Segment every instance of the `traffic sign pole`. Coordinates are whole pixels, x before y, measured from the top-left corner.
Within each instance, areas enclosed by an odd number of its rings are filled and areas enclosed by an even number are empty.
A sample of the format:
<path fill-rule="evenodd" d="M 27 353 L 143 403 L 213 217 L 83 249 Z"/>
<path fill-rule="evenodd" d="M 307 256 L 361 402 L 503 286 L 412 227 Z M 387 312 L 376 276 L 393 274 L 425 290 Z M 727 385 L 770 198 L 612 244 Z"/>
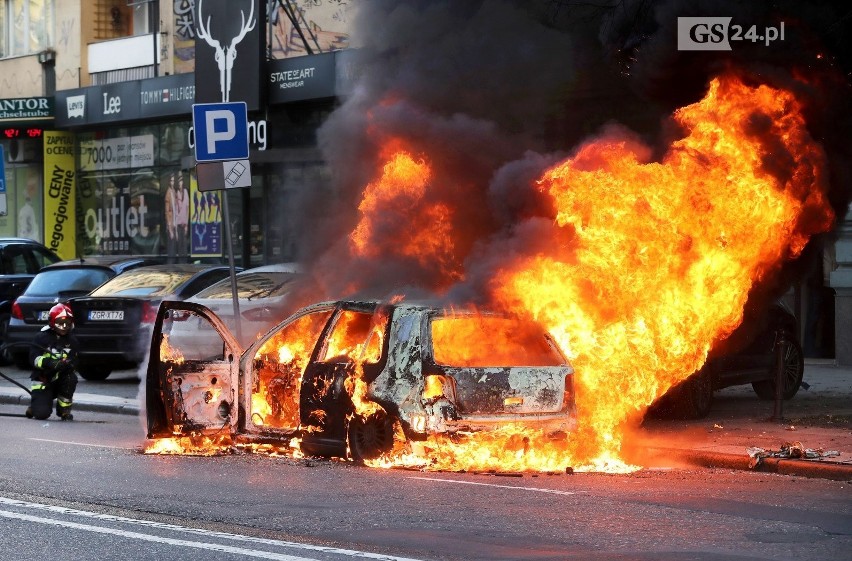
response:
<path fill-rule="evenodd" d="M 195 133 L 196 170 L 200 190 L 208 190 L 250 186 L 251 177 L 249 161 L 247 106 L 245 102 L 193 104 L 193 126 Z M 223 215 L 225 223 L 225 235 L 229 261 L 234 317 L 237 338 L 242 346 L 242 335 L 235 267 L 232 235 L 227 190 L 223 194 Z M 220 170 L 209 164 L 217 161 Z"/>
<path fill-rule="evenodd" d="M 235 276 L 235 270 L 234 255 L 232 241 L 230 217 L 229 210 L 228 193 L 223 191 L 223 212 L 225 223 L 225 237 L 227 242 L 231 280 L 232 296 L 237 340 L 242 344 L 241 318 L 239 309 L 238 294 Z"/>

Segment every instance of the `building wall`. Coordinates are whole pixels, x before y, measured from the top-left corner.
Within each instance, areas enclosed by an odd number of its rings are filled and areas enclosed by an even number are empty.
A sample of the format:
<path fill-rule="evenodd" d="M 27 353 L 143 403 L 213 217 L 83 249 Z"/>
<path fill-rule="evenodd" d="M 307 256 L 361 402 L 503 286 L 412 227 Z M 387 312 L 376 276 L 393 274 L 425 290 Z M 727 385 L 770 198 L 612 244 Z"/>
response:
<path fill-rule="evenodd" d="M 44 95 L 44 88 L 42 66 L 38 61 L 37 55 L 29 55 L 20 57 L 5 59 L 0 62 L 0 98 L 12 98 L 35 97 Z"/>
<path fill-rule="evenodd" d="M 56 60 L 55 64 L 56 90 L 70 89 L 80 87 L 81 75 L 81 9 L 80 0 L 63 0 L 56 3 L 56 21 L 55 40 Z"/>

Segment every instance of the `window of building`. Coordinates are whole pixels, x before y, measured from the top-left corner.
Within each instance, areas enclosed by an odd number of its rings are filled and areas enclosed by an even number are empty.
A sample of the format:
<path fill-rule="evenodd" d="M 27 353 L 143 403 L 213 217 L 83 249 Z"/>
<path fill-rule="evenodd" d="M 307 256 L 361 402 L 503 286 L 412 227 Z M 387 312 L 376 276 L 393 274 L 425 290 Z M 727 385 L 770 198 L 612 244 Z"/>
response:
<path fill-rule="evenodd" d="M 55 16 L 55 0 L 0 0 L 0 32 L 2 36 L 0 43 L 0 56 L 5 57 L 19 56 L 37 53 L 53 46 L 54 40 Z"/>

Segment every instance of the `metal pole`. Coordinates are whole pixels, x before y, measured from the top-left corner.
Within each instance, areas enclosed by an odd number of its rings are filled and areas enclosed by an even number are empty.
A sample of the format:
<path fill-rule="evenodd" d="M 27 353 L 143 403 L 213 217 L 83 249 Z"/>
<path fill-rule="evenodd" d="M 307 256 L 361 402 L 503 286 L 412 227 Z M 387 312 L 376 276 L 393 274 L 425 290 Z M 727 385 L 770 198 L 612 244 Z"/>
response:
<path fill-rule="evenodd" d="M 230 222 L 228 196 L 227 190 L 223 190 L 223 207 L 225 231 L 225 237 L 228 250 L 231 283 L 236 336 L 241 345 L 242 343 L 241 321 L 239 309 L 238 294 L 235 275 L 234 255 L 232 241 L 232 236 Z"/>

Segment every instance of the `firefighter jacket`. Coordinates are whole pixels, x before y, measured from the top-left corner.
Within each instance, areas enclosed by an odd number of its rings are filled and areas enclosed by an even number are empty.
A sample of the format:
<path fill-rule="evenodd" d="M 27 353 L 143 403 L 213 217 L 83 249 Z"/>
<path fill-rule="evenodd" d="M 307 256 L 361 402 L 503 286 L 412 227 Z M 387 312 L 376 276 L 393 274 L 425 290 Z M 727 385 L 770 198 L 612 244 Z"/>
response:
<path fill-rule="evenodd" d="M 33 341 L 30 353 L 30 362 L 34 368 L 31 376 L 32 380 L 41 380 L 46 381 L 54 379 L 55 375 L 65 372 L 72 372 L 76 369 L 79 350 L 79 343 L 76 337 L 70 332 L 62 336 L 51 328 L 40 332 Z"/>

